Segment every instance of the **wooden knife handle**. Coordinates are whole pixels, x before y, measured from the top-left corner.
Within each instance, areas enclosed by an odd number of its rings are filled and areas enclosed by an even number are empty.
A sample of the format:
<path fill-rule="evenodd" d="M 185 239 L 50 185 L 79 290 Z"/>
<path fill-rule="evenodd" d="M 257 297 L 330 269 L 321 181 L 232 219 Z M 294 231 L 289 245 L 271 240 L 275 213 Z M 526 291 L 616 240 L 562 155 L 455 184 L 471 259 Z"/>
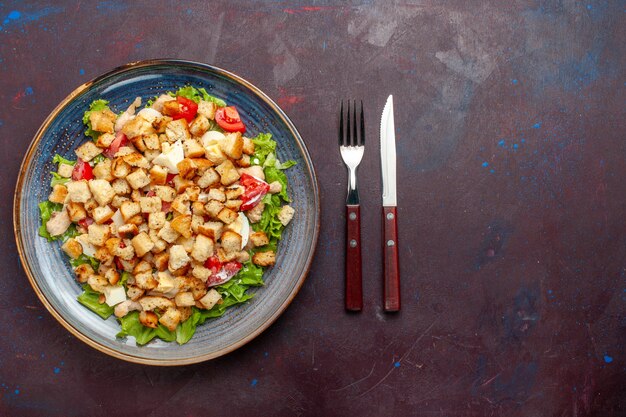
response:
<path fill-rule="evenodd" d="M 360 205 L 346 205 L 346 222 L 347 226 L 346 243 L 346 278 L 345 309 L 352 311 L 361 311 L 363 303 L 362 298 L 362 269 L 360 229 Z"/>
<path fill-rule="evenodd" d="M 395 312 L 400 310 L 400 284 L 398 252 L 397 210 L 397 207 L 383 207 L 383 248 L 384 260 L 383 265 L 384 275 L 383 298 L 384 311 L 389 312 Z"/>

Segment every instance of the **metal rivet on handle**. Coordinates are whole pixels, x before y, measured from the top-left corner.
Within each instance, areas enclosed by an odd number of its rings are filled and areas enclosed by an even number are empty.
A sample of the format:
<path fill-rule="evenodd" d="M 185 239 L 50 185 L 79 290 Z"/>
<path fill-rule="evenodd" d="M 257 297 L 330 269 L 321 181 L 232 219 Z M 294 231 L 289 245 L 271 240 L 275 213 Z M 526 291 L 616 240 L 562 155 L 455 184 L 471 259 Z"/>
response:
<path fill-rule="evenodd" d="M 395 242 L 392 240 L 388 240 L 387 242 L 387 246 L 391 246 L 390 247 L 395 245 Z"/>
<path fill-rule="evenodd" d="M 394 218 L 394 214 L 392 213 L 388 213 L 386 217 L 388 220 L 392 220 Z"/>
<path fill-rule="evenodd" d="M 353 248 L 357 246 L 357 241 L 353 239 L 350 242 L 350 246 Z"/>
<path fill-rule="evenodd" d="M 356 213 L 353 212 L 349 214 L 349 219 L 351 220 L 355 220 L 357 216 L 356 217 Z"/>

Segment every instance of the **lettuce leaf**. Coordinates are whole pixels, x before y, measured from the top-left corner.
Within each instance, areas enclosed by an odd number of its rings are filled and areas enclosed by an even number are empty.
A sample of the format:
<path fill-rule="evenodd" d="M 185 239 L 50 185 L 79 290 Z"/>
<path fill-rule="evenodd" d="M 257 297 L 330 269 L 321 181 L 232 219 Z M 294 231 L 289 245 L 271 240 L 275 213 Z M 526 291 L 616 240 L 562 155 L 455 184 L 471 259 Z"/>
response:
<path fill-rule="evenodd" d="M 192 307 L 192 313 L 190 317 L 184 322 L 179 325 L 176 330 L 176 340 L 178 344 L 183 344 L 188 342 L 192 337 L 195 333 L 196 329 L 201 317 L 201 314 L 199 309 L 195 307 Z"/>
<path fill-rule="evenodd" d="M 94 165 L 99 163 L 107 159 L 106 155 L 100 154 L 96 156 L 92 159 L 92 161 Z"/>
<path fill-rule="evenodd" d="M 264 165 L 269 154 L 274 154 L 277 145 L 276 141 L 272 140 L 272 135 L 269 133 L 261 133 L 254 138 L 251 139 L 255 146 L 255 151 L 252 160 L 254 164 L 263 166 Z"/>
<path fill-rule="evenodd" d="M 97 140 L 101 133 L 93 130 L 91 124 L 90 120 L 89 118 L 92 112 L 96 111 L 100 111 L 105 109 L 109 109 L 107 100 L 100 99 L 92 102 L 89 107 L 89 110 L 84 113 L 83 118 L 83 123 L 87 126 L 87 130 L 85 131 L 85 135 L 91 137 L 95 141 Z"/>
<path fill-rule="evenodd" d="M 205 88 L 196 88 L 192 86 L 186 86 L 182 87 L 174 93 L 167 93 L 173 96 L 180 96 L 192 100 L 197 103 L 201 100 L 212 102 L 219 107 L 226 107 L 226 102 L 220 99 L 209 94 L 208 93 Z"/>
<path fill-rule="evenodd" d="M 135 338 L 137 345 L 145 345 L 156 337 L 168 342 L 176 341 L 176 333 L 169 330 L 161 324 L 155 329 L 143 326 L 139 320 L 139 312 L 134 311 L 118 319 L 121 325 L 121 330 L 115 337 L 121 338 L 131 336 Z"/>
<path fill-rule="evenodd" d="M 58 154 L 55 154 L 55 155 L 52 160 L 53 163 L 61 164 L 61 163 L 73 166 L 74 164 L 75 166 L 76 161 L 72 161 L 65 158 L 64 158 Z"/>
<path fill-rule="evenodd" d="M 84 285 L 83 288 L 84 292 L 77 297 L 77 299 L 80 303 L 94 312 L 100 316 L 101 318 L 106 319 L 112 315 L 114 311 L 113 307 L 111 307 L 105 303 L 99 304 L 99 298 L 100 294 L 92 289 L 89 285 Z"/>
<path fill-rule="evenodd" d="M 67 230 L 64 234 L 58 236 L 54 236 L 50 235 L 46 228 L 46 224 L 50 219 L 54 211 L 62 211 L 63 205 L 58 203 L 53 203 L 49 201 L 45 201 L 38 204 L 41 219 L 42 223 L 39 229 L 39 235 L 45 238 L 50 242 L 53 241 L 60 240 L 64 241 L 71 237 L 75 237 L 79 234 L 74 224 L 71 224 Z"/>
<path fill-rule="evenodd" d="M 70 178 L 66 178 L 61 176 L 56 172 L 51 172 L 52 177 L 51 179 L 50 186 L 53 187 L 58 184 L 64 184 L 70 181 Z"/>
<path fill-rule="evenodd" d="M 70 259 L 70 262 L 71 266 L 75 268 L 83 264 L 88 264 L 96 271 L 98 270 L 100 263 L 97 259 L 88 256 L 84 254 L 81 254 L 78 258 L 74 259 Z"/>

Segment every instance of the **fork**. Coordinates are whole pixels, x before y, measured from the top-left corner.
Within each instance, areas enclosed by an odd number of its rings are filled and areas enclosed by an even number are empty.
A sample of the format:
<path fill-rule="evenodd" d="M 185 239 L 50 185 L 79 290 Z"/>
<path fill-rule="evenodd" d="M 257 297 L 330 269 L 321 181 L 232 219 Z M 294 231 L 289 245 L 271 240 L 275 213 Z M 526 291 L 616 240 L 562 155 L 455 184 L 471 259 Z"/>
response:
<path fill-rule="evenodd" d="M 344 129 L 344 105 L 341 101 L 339 133 L 339 140 L 340 152 L 344 163 L 348 169 L 349 176 L 348 185 L 348 193 L 346 201 L 346 258 L 345 309 L 352 311 L 361 311 L 363 303 L 362 298 L 362 277 L 361 254 L 360 223 L 360 207 L 357 183 L 356 170 L 362 159 L 364 152 L 365 133 L 364 125 L 363 102 L 360 103 L 360 131 L 357 131 L 357 116 L 356 101 L 352 107 L 352 125 L 350 115 L 351 111 L 350 100 L 348 100 L 345 115 L 345 133 Z"/>

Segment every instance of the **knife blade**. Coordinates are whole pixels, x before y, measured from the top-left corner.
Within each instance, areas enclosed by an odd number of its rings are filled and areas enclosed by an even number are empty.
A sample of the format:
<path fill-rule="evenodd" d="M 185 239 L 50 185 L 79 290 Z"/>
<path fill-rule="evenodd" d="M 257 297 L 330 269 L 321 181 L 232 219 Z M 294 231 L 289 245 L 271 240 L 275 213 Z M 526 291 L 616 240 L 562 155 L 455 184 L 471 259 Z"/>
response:
<path fill-rule="evenodd" d="M 400 284 L 398 252 L 397 211 L 396 160 L 395 132 L 393 108 L 393 98 L 391 94 L 387 100 L 382 113 L 380 128 L 381 160 L 383 192 L 382 194 L 383 216 L 383 306 L 385 311 L 390 312 L 400 311 Z"/>

